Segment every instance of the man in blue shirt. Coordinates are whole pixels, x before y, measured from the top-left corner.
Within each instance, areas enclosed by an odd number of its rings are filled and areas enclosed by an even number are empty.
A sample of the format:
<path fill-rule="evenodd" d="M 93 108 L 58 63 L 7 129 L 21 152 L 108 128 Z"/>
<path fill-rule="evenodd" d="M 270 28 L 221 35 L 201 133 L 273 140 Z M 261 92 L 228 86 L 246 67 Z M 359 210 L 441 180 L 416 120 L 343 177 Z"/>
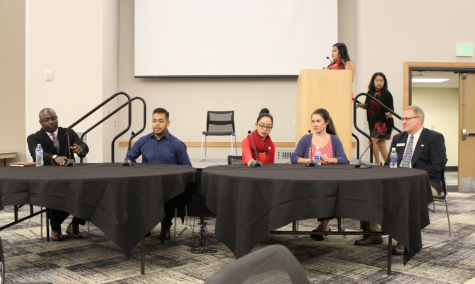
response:
<path fill-rule="evenodd" d="M 163 108 L 158 108 L 153 111 L 152 125 L 153 132 L 140 138 L 134 145 L 127 154 L 126 160 L 127 159 L 133 162 L 141 155 L 142 157 L 142 163 L 167 164 L 182 165 L 192 167 L 191 163 L 187 153 L 187 149 L 185 144 L 169 132 L 168 128 L 170 124 L 169 117 L 169 112 Z M 162 241 L 170 238 L 170 228 L 172 224 L 171 220 L 172 220 L 174 214 L 175 204 L 180 198 L 180 194 L 165 203 L 165 213 L 166 215 L 162 221 L 161 228 L 160 238 Z"/>

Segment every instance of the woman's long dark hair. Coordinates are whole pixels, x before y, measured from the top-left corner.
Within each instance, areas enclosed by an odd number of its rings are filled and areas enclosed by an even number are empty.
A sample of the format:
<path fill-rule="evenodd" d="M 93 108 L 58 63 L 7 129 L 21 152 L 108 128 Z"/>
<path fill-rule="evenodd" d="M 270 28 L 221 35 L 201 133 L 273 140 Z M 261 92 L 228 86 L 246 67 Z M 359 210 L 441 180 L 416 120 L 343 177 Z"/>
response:
<path fill-rule="evenodd" d="M 346 62 L 350 61 L 350 57 L 346 46 L 344 43 L 337 43 L 332 46 L 337 48 L 339 52 L 340 58 L 339 68 L 341 69 L 345 69 L 345 66 Z"/>
<path fill-rule="evenodd" d="M 329 112 L 325 109 L 321 108 L 316 110 L 312 113 L 311 117 L 316 114 L 321 115 L 325 122 L 328 122 L 326 129 L 327 134 L 328 133 L 336 136 L 336 130 L 331 117 L 330 118 Z"/>
<path fill-rule="evenodd" d="M 374 97 L 377 92 L 376 89 L 374 82 L 377 76 L 381 76 L 383 78 L 384 82 L 384 84 L 381 90 L 379 91 L 381 92 L 379 100 L 380 102 L 384 102 L 384 100 L 386 96 L 387 93 L 389 93 L 388 88 L 388 83 L 385 75 L 381 72 L 377 72 L 375 73 L 374 73 L 368 86 L 368 94 Z M 370 99 L 366 100 L 369 101 L 369 100 Z"/>

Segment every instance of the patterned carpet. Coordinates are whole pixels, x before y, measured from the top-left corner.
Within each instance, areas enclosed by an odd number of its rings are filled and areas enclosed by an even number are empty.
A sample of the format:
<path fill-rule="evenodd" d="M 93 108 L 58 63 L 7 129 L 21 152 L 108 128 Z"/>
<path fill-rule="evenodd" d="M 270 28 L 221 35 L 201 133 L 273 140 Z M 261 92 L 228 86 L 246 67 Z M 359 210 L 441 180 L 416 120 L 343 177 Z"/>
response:
<path fill-rule="evenodd" d="M 190 252 L 188 247 L 192 233 L 190 229 L 185 230 L 180 237 L 163 243 L 158 240 L 159 226 L 155 228 L 146 243 L 146 275 L 140 275 L 140 249 L 138 244 L 132 259 L 127 259 L 117 246 L 105 237 L 95 226 L 91 225 L 91 234 L 82 240 L 67 239 L 63 242 L 48 242 L 37 238 L 40 234 L 40 217 L 32 218 L 30 232 L 28 221 L 10 228 L 1 232 L 6 258 L 6 277 L 8 281 L 22 282 L 35 281 L 49 281 L 55 283 L 201 283 L 222 268 L 234 261 L 233 254 L 221 243 L 214 239 L 210 239 L 209 248 L 216 249 L 215 253 L 199 254 Z M 282 244 L 289 248 L 302 265 L 311 283 L 475 283 L 475 194 L 449 193 L 449 206 L 452 229 L 452 241 L 422 250 L 406 266 L 402 266 L 402 256 L 393 256 L 393 275 L 386 276 L 386 259 L 387 239 L 384 244 L 367 247 L 355 247 L 352 242 L 359 237 L 330 236 L 323 242 L 314 241 L 308 236 L 273 236 L 259 245 L 255 249 L 271 244 Z M 424 245 L 447 238 L 448 234 L 445 207 L 439 203 L 436 213 L 431 212 L 431 224 L 423 232 Z M 13 220 L 13 207 L 6 207 L 0 214 L 0 226 Z M 307 230 L 315 228 L 316 220 L 300 221 L 300 230 Z M 358 221 L 348 219 L 345 224 L 350 228 L 358 228 Z M 213 220 L 209 220 L 207 228 L 211 234 L 215 231 Z M 25 207 L 20 213 L 20 217 L 29 211 Z M 69 221 L 63 223 L 63 234 Z M 178 230 L 182 229 L 184 225 L 178 224 Z M 333 220 L 331 225 L 335 226 L 337 221 Z"/>

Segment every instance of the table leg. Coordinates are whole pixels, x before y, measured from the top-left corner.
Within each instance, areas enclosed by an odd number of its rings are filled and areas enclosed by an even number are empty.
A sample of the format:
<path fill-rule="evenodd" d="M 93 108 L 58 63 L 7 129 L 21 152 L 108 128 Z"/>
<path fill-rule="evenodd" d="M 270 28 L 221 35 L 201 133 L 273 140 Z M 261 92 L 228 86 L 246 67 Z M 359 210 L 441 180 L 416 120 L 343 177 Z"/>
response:
<path fill-rule="evenodd" d="M 50 242 L 50 236 L 49 225 L 50 213 L 50 209 L 47 209 L 46 212 L 46 228 L 47 242 Z"/>
<path fill-rule="evenodd" d="M 141 244 L 141 272 L 142 276 L 144 274 L 145 264 L 145 238 L 143 238 Z"/>
<path fill-rule="evenodd" d="M 388 238 L 388 262 L 387 275 L 391 275 L 391 266 L 392 250 L 392 238 L 390 235 Z"/>

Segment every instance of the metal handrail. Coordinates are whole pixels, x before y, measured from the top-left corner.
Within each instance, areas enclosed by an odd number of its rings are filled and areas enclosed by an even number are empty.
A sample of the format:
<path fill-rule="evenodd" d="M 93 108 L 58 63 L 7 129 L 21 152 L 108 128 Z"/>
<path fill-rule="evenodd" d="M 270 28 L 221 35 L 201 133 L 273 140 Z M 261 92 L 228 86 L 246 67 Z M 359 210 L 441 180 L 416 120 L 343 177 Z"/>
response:
<path fill-rule="evenodd" d="M 131 111 L 132 113 L 131 104 L 131 100 L 129 95 L 124 92 L 118 92 L 107 99 L 85 115 L 72 124 L 69 128 L 72 128 L 81 122 L 86 118 L 117 96 L 122 95 L 126 96 L 128 101 L 123 105 L 112 112 L 88 129 L 81 135 L 80 139 L 83 140 L 84 135 L 92 130 L 110 117 L 126 105 L 128 105 L 128 124 L 127 128 L 119 133 L 113 140 L 111 146 L 111 162 L 114 163 L 114 143 L 116 139 L 125 133 L 130 129 L 131 123 Z M 83 162 L 83 158 L 80 159 L 81 163 Z"/>
<path fill-rule="evenodd" d="M 143 127 L 139 131 L 135 133 L 132 131 L 130 138 L 128 142 L 128 150 L 130 150 L 131 146 L 131 142 L 133 139 L 134 138 L 144 131 L 144 130 L 146 126 L 146 103 L 144 99 L 140 97 L 135 97 L 130 100 L 133 101 L 137 99 L 142 101 L 143 105 L 143 115 L 144 113 L 143 120 Z M 123 108 L 127 103 L 125 103 L 119 108 Z"/>
<path fill-rule="evenodd" d="M 357 99 L 361 96 L 367 96 L 396 117 L 401 120 L 402 119 L 399 115 L 389 108 L 382 103 L 374 97 L 366 93 L 360 93 L 355 97 L 353 102 L 354 110 L 353 112 L 354 122 L 355 129 L 366 137 L 371 141 L 371 137 L 361 129 L 357 126 L 356 112 L 357 106 L 356 108 L 356 103 L 360 103 Z M 370 150 L 370 162 L 373 163 L 373 149 L 372 147 L 368 150 Z M 393 124 L 393 129 L 400 133 L 403 132 L 399 129 L 394 125 Z M 357 156 L 359 156 L 358 153 Z"/>

